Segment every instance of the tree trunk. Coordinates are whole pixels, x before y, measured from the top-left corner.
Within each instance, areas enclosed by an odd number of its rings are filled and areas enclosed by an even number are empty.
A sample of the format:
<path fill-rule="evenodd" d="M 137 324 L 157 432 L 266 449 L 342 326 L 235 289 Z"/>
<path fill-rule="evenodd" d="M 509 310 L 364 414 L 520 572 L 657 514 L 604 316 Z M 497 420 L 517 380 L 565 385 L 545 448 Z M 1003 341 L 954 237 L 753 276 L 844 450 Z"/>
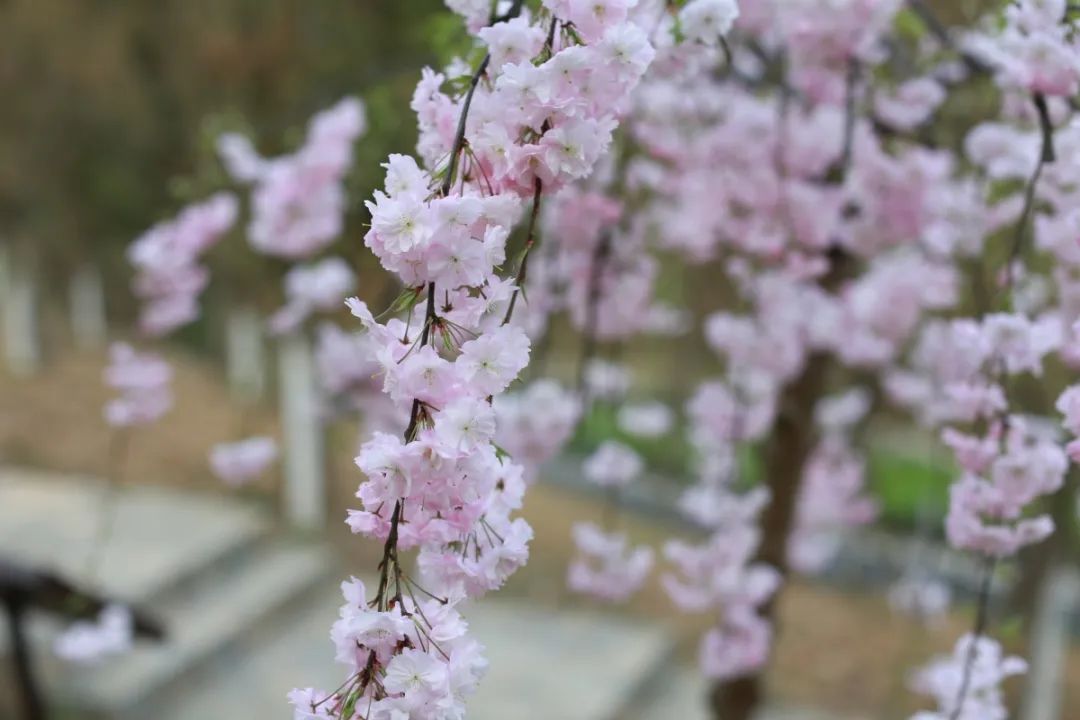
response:
<path fill-rule="evenodd" d="M 823 394 L 829 362 L 825 355 L 814 355 L 808 361 L 801 375 L 785 389 L 781 397 L 778 416 L 766 455 L 766 478 L 773 498 L 764 511 L 762 523 L 763 536 L 756 560 L 775 567 L 786 580 L 788 574 L 787 549 L 788 539 L 794 526 L 803 470 L 816 441 L 813 422 L 814 407 Z M 716 720 L 749 720 L 759 708 L 764 697 L 763 673 L 715 684 L 710 693 L 711 706 Z M 762 609 L 762 616 L 771 621 L 778 635 L 779 625 L 776 611 L 780 595 L 779 591 Z"/>

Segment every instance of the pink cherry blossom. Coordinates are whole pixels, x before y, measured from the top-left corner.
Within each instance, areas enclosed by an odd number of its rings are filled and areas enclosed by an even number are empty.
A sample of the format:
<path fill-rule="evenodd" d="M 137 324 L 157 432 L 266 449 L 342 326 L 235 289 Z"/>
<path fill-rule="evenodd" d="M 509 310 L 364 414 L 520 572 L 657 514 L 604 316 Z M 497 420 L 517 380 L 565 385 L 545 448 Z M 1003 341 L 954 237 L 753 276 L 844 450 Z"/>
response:
<path fill-rule="evenodd" d="M 650 547 L 632 547 L 625 535 L 617 533 L 606 533 L 597 526 L 587 523 L 579 523 L 574 526 L 573 535 L 578 554 L 568 568 L 567 583 L 571 590 L 610 602 L 624 602 L 641 588 L 653 567 L 654 553 Z"/>
<path fill-rule="evenodd" d="M 889 588 L 888 595 L 889 606 L 895 612 L 914 617 L 928 623 L 937 624 L 944 620 L 951 604 L 952 594 L 951 589 L 943 582 L 909 572 Z"/>
<path fill-rule="evenodd" d="M 719 44 L 720 38 L 728 33 L 739 16 L 740 10 L 735 0 L 691 0 L 679 10 L 679 20 L 681 28 L 688 38 L 711 45 Z"/>
<path fill-rule="evenodd" d="M 53 649 L 57 656 L 67 661 L 77 663 L 92 663 L 109 656 L 124 653 L 132 647 L 134 636 L 134 621 L 130 609 L 121 605 L 106 605 L 94 620 L 77 621 L 70 626 L 56 639 Z"/>
<path fill-rule="evenodd" d="M 772 627 L 766 620 L 751 612 L 741 610 L 727 615 L 720 626 L 710 629 L 703 638 L 699 653 L 699 662 L 706 677 L 718 680 L 729 679 L 751 674 L 764 666 L 769 657 L 772 640 Z"/>
<path fill-rule="evenodd" d="M 601 487 L 623 487 L 640 477 L 644 470 L 644 463 L 640 456 L 630 447 L 616 441 L 605 441 L 583 463 L 583 473 L 585 478 Z"/>
<path fill-rule="evenodd" d="M 542 460 L 566 441 L 579 412 L 578 401 L 550 385 L 533 386 L 513 400 L 501 398 L 528 363 L 531 343 L 517 307 L 530 303 L 512 279 L 504 278 L 509 234 L 530 201 L 537 216 L 540 202 L 589 173 L 611 142 L 618 117 L 654 55 L 646 34 L 629 20 L 630 1 L 549 3 L 535 18 L 516 6 L 453 0 L 449 4 L 490 52 L 466 93 L 448 94 L 443 81 L 471 72 L 458 63 L 441 73 L 425 69 L 412 99 L 419 126 L 418 159 L 393 154 L 385 165 L 385 183 L 366 204 L 372 220 L 363 242 L 408 289 L 383 323 L 357 298 L 345 301 L 364 329 L 361 341 L 328 335 L 326 362 L 333 386 L 351 389 L 363 384 L 361 373 L 381 376 L 382 391 L 408 420 L 404 435 L 377 431 L 361 447 L 355 462 L 364 476 L 357 493 L 359 508 L 349 511 L 349 527 L 384 543 L 379 586 L 372 600 L 355 580 L 344 588 L 348 601 L 333 632 L 338 658 L 351 673 L 378 678 L 344 693 L 370 718 L 461 718 L 464 698 L 476 685 L 485 663 L 454 608 L 461 599 L 494 591 L 528 559 L 532 528 L 514 513 L 521 509 L 528 470 L 510 459 L 507 448 L 528 460 Z M 327 185 L 309 188 L 304 150 L 282 162 L 284 180 L 268 169 L 256 195 L 251 240 L 274 254 L 296 257 L 318 247 L 325 234 L 276 229 L 277 215 L 258 204 L 275 194 L 275 208 L 289 207 L 293 192 L 306 188 L 305 197 L 328 195 L 287 212 L 329 222 L 344 162 L 316 179 Z M 406 579 L 396 552 L 417 547 L 418 578 Z M 298 713 L 315 713 L 310 692 L 294 695 Z M 540 443 L 520 435 L 533 429 L 551 431 Z M 414 608 L 413 584 L 429 599 Z M 356 357 L 355 373 L 338 366 Z M 574 32 L 557 32 L 566 21 L 573 22 Z M 545 402 L 555 416 L 539 416 Z M 249 157 L 242 167 L 259 168 Z M 330 148 L 330 157 L 348 158 Z"/>
<path fill-rule="evenodd" d="M 277 334 L 285 334 L 295 331 L 314 311 L 327 311 L 339 308 L 345 297 L 355 290 L 356 277 L 345 261 L 339 258 L 328 258 L 310 265 L 293 267 L 285 277 L 286 305 L 275 313 L 269 321 L 272 331 Z"/>
<path fill-rule="evenodd" d="M 271 159 L 260 158 L 247 139 L 236 135 L 225 135 L 219 139 L 218 148 L 228 170 L 237 181 L 252 184 L 251 219 L 248 228 L 248 238 L 253 248 L 259 252 L 290 259 L 299 259 L 309 257 L 330 243 L 341 233 L 345 206 L 345 196 L 342 182 L 352 162 L 352 151 L 355 140 L 364 133 L 366 125 L 363 103 L 354 98 L 345 98 L 336 105 L 311 118 L 303 145 L 293 154 Z"/>
<path fill-rule="evenodd" d="M 528 479 L 533 480 L 539 467 L 558 453 L 570 439 L 581 412 L 581 404 L 575 395 L 565 390 L 556 381 L 544 379 L 531 384 L 518 393 L 500 395 L 495 398 L 494 405 L 497 422 L 496 443 L 523 464 Z"/>
<path fill-rule="evenodd" d="M 618 410 L 618 421 L 620 429 L 629 434 L 641 437 L 659 437 L 669 433 L 674 423 L 674 416 L 672 411 L 668 406 L 658 402 L 653 403 L 625 404 Z"/>
<path fill-rule="evenodd" d="M 919 78 L 905 82 L 890 92 L 877 95 L 874 100 L 874 107 L 877 117 L 891 126 L 900 130 L 911 130 L 926 122 L 946 98 L 946 91 L 939 82 L 929 78 Z"/>
<path fill-rule="evenodd" d="M 131 346 L 124 343 L 114 343 L 110 348 L 110 363 L 104 372 L 105 383 L 121 394 L 106 404 L 104 414 L 106 421 L 114 427 L 128 427 L 152 423 L 160 418 L 172 407 L 173 401 L 170 385 L 172 378 L 172 369 L 164 360 L 154 354 L 136 352 Z"/>
<path fill-rule="evenodd" d="M 950 717 L 959 720 L 1005 720 L 1008 716 L 1001 687 L 1002 682 L 1010 677 L 1027 673 L 1027 663 L 1018 657 L 1004 655 L 1000 644 L 990 638 L 967 635 L 959 640 L 951 656 L 940 657 L 916 673 L 912 679 L 912 686 L 918 693 L 932 697 L 938 706 L 937 712 L 920 713 L 912 718 L 920 720 L 945 720 Z M 967 692 L 962 695 L 960 689 L 964 683 L 967 676 Z M 974 663 L 967 669 L 969 656 L 974 652 Z"/>
<path fill-rule="evenodd" d="M 238 487 L 249 482 L 267 471 L 270 465 L 277 459 L 278 451 L 275 441 L 268 437 L 260 436 L 245 439 L 237 442 L 218 444 L 211 449 L 209 456 L 209 463 L 215 475 L 228 485 Z"/>
<path fill-rule="evenodd" d="M 154 336 L 164 335 L 196 319 L 199 313 L 198 298 L 209 282 L 208 271 L 199 264 L 200 257 L 217 243 L 234 224 L 238 213 L 236 198 L 229 193 L 219 193 L 204 201 L 188 206 L 172 220 L 157 224 L 134 241 L 127 251 L 128 259 L 136 271 L 134 290 L 136 297 L 145 303 L 140 318 L 140 328 L 146 334 Z"/>

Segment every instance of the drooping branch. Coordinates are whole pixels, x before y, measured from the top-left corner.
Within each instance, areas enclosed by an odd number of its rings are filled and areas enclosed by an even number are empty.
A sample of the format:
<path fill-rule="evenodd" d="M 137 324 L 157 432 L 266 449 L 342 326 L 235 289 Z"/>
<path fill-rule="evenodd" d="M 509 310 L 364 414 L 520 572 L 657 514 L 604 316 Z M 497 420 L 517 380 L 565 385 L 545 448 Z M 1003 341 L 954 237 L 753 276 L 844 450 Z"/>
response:
<path fill-rule="evenodd" d="M 1053 127 L 1050 121 L 1044 95 L 1036 93 L 1034 97 L 1034 103 L 1038 112 L 1042 137 L 1040 152 L 1035 168 L 1025 187 L 1022 210 L 1013 232 L 1011 246 L 1005 270 L 1006 274 L 1006 284 L 1004 290 L 1010 295 L 1015 285 L 1015 265 L 1023 253 L 1024 245 L 1034 211 L 1038 185 L 1046 165 L 1055 162 L 1056 156 L 1053 139 Z"/>
<path fill-rule="evenodd" d="M 957 696 L 955 706 L 948 720 L 959 720 L 963 711 L 963 707 L 966 702 L 971 683 L 978 652 L 978 640 L 986 633 L 989 622 L 989 612 L 992 592 L 994 572 L 996 568 L 996 559 L 991 557 L 985 560 L 982 571 L 983 573 L 977 603 L 977 613 L 971 642 L 965 660 L 961 683 Z"/>
<path fill-rule="evenodd" d="M 505 315 L 501 324 L 508 324 L 512 318 L 518 298 L 527 279 L 529 257 L 536 242 L 536 232 L 542 199 L 543 187 L 542 181 L 538 177 L 534 179 L 534 190 L 530 215 L 527 231 L 525 244 L 522 253 L 522 257 L 515 278 L 515 286 Z"/>
<path fill-rule="evenodd" d="M 542 180 L 537 176 L 534 180 L 534 189 L 529 222 L 520 264 L 515 276 L 515 286 L 505 315 L 501 324 L 507 325 L 512 318 L 519 295 L 523 292 L 524 285 L 527 280 L 528 264 L 530 254 L 537 242 L 537 236 L 536 232 L 544 187 Z M 549 56 L 553 53 L 555 34 L 559 22 L 557 17 L 552 17 L 545 43 L 544 52 Z M 541 127 L 541 135 L 547 133 L 551 128 L 550 120 L 545 120 Z"/>
<path fill-rule="evenodd" d="M 598 340 L 599 307 L 602 291 L 602 282 L 605 266 L 611 253 L 612 233 L 606 230 L 599 239 L 593 253 L 587 298 L 586 323 L 583 329 L 583 346 L 578 368 L 578 393 L 587 403 L 586 392 L 586 373 L 589 362 L 595 357 Z"/>

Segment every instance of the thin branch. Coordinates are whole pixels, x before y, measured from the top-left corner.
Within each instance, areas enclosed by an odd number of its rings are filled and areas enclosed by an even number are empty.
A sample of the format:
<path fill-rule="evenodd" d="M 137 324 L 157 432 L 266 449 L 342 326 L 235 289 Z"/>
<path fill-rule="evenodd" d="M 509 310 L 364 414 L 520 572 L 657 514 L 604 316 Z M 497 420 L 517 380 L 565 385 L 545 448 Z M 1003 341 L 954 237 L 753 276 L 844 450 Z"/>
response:
<path fill-rule="evenodd" d="M 1045 99 L 1041 94 L 1036 94 L 1033 99 L 1039 112 L 1042 141 L 1040 155 L 1035 168 L 1025 188 L 1023 209 L 1014 231 L 1011 248 L 1006 267 L 1006 292 L 1011 293 L 1015 284 L 1015 265 L 1022 254 L 1024 243 L 1034 210 L 1038 184 L 1046 164 L 1054 162 L 1056 156 L 1053 139 L 1053 127 L 1049 119 Z"/>
<path fill-rule="evenodd" d="M 908 6 L 923 23 L 935 38 L 945 47 L 959 54 L 961 58 L 970 71 L 979 74 L 990 74 L 994 73 L 994 68 L 976 56 L 959 48 L 948 29 L 934 14 L 928 3 L 924 0 L 908 0 Z"/>
<path fill-rule="evenodd" d="M 989 610 L 994 572 L 996 567 L 996 558 L 988 557 L 985 561 L 982 580 L 979 594 L 976 620 L 972 639 L 965 662 L 961 684 L 954 709 L 950 716 L 949 720 L 959 720 L 970 688 L 974 667 L 978 652 L 978 640 L 985 634 L 989 621 Z"/>
<path fill-rule="evenodd" d="M 854 153 L 854 141 L 857 113 L 857 102 L 858 88 L 861 71 L 858 61 L 853 58 L 848 61 L 846 81 L 845 110 L 844 139 L 840 171 L 840 178 L 841 184 L 846 178 L 852 165 Z"/>
<path fill-rule="evenodd" d="M 1035 93 L 1033 99 L 1038 115 L 1042 138 L 1041 153 L 1041 158 L 1043 163 L 1054 163 L 1056 160 L 1056 156 L 1053 133 L 1054 129 L 1050 116 L 1046 98 L 1042 93 Z"/>
<path fill-rule="evenodd" d="M 508 324 L 512 318 L 518 298 L 527 279 L 528 262 L 531 251 L 536 243 L 536 230 L 541 203 L 543 188 L 542 182 L 538 176 L 534 181 L 534 192 L 526 241 L 521 262 L 515 277 L 515 285 L 507 311 L 502 322 L 503 326 Z"/>
<path fill-rule="evenodd" d="M 603 232 L 593 253 L 588 291 L 586 324 L 583 333 L 582 353 L 578 369 L 578 393 L 586 404 L 586 372 L 589 361 L 595 358 L 598 338 L 597 333 L 601 287 L 604 268 L 610 255 L 612 239 L 611 230 Z"/>
<path fill-rule="evenodd" d="M 472 76 L 468 90 L 465 96 L 448 162 L 447 172 L 440 190 L 443 197 L 449 196 L 453 184 L 458 158 L 465 144 L 465 135 L 468 116 L 476 89 L 481 79 L 486 72 L 491 60 L 491 54 L 486 54 Z"/>

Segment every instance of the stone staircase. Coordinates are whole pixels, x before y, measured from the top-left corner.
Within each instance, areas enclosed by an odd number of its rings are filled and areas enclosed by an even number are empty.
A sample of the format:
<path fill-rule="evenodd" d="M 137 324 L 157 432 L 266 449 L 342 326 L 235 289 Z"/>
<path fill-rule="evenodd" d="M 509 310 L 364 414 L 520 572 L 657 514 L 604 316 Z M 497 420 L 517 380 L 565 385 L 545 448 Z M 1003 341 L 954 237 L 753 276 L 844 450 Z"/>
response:
<path fill-rule="evenodd" d="M 343 678 L 327 634 L 342 601 L 336 586 L 347 573 L 327 545 L 288 536 L 261 511 L 233 499 L 152 488 L 131 488 L 116 495 L 114 527 L 94 585 L 114 596 L 153 608 L 169 628 L 165 644 L 138 644 L 133 651 L 95 666 L 69 666 L 52 657 L 48 648 L 60 627 L 37 618 L 30 631 L 50 703 L 63 718 L 103 720 L 287 720 L 292 717 L 284 695 L 294 687 L 336 688 Z M 707 720 L 702 703 L 705 685 L 694 669 L 674 663 L 674 636 L 659 626 L 583 610 L 556 610 L 496 596 L 464 611 L 474 634 L 486 647 L 491 669 L 469 706 L 469 720 Z M 5 554 L 30 563 L 50 565 L 72 578 L 84 579 L 104 489 L 95 479 L 0 469 L 0 546 Z M 825 720 L 816 715 L 772 713 L 762 720 Z M 5 653 L 7 628 L 0 621 L 0 661 Z M 9 718 L 7 699 L 0 697 L 0 717 Z"/>
<path fill-rule="evenodd" d="M 30 630 L 36 652 L 37 668 L 51 706 L 64 710 L 64 716 L 132 720 L 160 717 L 162 709 L 178 702 L 205 682 L 216 659 L 250 643 L 309 599 L 317 588 L 332 584 L 337 568 L 332 553 L 323 545 L 281 537 L 264 514 L 244 504 L 220 498 L 153 488 L 124 489 L 116 495 L 113 526 L 94 580 L 85 574 L 97 533 L 104 488 L 94 479 L 7 470 L 0 472 L 0 549 L 21 561 L 55 568 L 69 578 L 81 579 L 110 595 L 151 609 L 166 624 L 168 639 L 162 644 L 138 643 L 132 652 L 93 666 L 68 665 L 51 656 L 49 648 L 60 627 L 45 618 L 35 618 Z M 7 627 L 0 628 L 0 649 L 6 648 Z"/>

